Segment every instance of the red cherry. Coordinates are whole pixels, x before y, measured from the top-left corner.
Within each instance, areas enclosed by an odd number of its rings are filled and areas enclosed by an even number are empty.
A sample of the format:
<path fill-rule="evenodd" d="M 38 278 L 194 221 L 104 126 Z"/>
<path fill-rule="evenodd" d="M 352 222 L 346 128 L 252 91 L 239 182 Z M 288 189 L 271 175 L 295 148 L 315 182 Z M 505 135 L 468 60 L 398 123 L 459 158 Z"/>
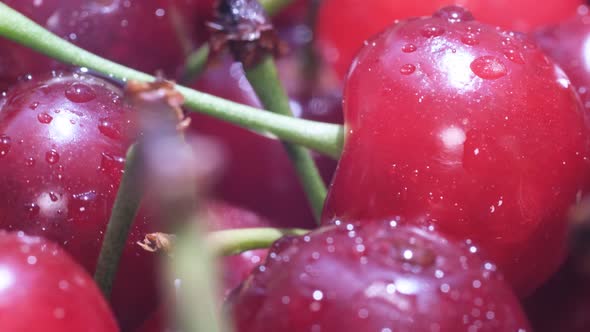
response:
<path fill-rule="evenodd" d="M 587 63 L 588 46 L 587 41 L 590 36 L 590 26 L 588 22 L 590 18 L 589 10 L 589 6 L 580 6 L 577 15 L 569 20 L 553 26 L 540 29 L 535 32 L 534 37 L 541 48 L 557 62 L 563 69 L 571 80 L 583 102 L 586 109 L 590 108 L 590 63 Z"/>
<path fill-rule="evenodd" d="M 562 261 L 565 248 L 566 216 L 568 209 L 589 186 L 588 141 L 590 137 L 578 99 L 567 78 L 543 53 L 521 35 L 502 31 L 468 19 L 446 20 L 440 11 L 433 17 L 404 21 L 392 26 L 368 43 L 355 60 L 346 85 L 344 102 L 347 133 L 345 147 L 328 196 L 323 218 L 324 224 L 335 218 L 382 219 L 400 215 L 419 222 L 428 219 L 443 233 L 456 238 L 473 240 L 487 257 L 496 262 L 518 294 L 527 294 L 551 275 Z M 452 7 L 442 11 L 455 11 Z"/>
<path fill-rule="evenodd" d="M 16 233 L 0 232 L 0 290 L 2 294 L 0 301 L 0 331 L 45 331 L 49 332 L 78 331 L 110 332 L 119 331 L 111 311 L 91 277 L 57 245 L 41 238 L 25 236 L 22 232 Z"/>
<path fill-rule="evenodd" d="M 310 227 L 314 225 L 311 211 L 293 167 L 281 143 L 221 121 L 202 115 L 192 113 L 191 127 L 201 135 L 215 136 L 227 149 L 227 160 L 224 176 L 215 190 L 217 195 L 231 203 L 245 207 L 273 221 L 275 226 L 292 227 Z M 210 69 L 200 77 L 195 86 L 198 90 L 245 104 L 260 107 L 258 100 L 243 72 L 241 65 L 236 63 L 230 66 L 227 62 L 222 65 Z M 336 121 L 341 115 L 339 98 L 331 96 L 314 96 L 301 102 L 293 101 L 292 105 L 296 115 L 316 120 Z M 329 179 L 334 171 L 335 163 L 324 157 L 317 157 L 323 172 L 324 178 Z"/>
<path fill-rule="evenodd" d="M 202 0 L 153 0 L 149 1 L 131 0 L 90 0 L 78 1 L 46 0 L 42 1 L 26 0 L 7 0 L 3 2 L 16 9 L 59 36 L 83 48 L 115 61 L 149 73 L 162 69 L 168 75 L 174 77 L 178 68 L 184 64 L 186 54 L 193 48 L 198 38 L 203 39 L 203 20 L 199 18 L 200 10 L 204 5 Z M 58 66 L 55 61 L 11 42 L 2 39 L 0 51 L 0 78 L 12 80 L 19 75 L 42 72 Z"/>
<path fill-rule="evenodd" d="M 528 331 L 528 324 L 515 296 L 491 263 L 482 261 L 463 247 L 448 241 L 433 232 L 410 226 L 396 226 L 394 222 L 365 224 L 360 226 L 349 224 L 323 228 L 301 237 L 282 238 L 272 247 L 267 259 L 228 299 L 237 332 L 285 331 L 466 331 Z"/>
<path fill-rule="evenodd" d="M 471 11 L 477 19 L 483 22 L 525 32 L 540 26 L 559 22 L 575 13 L 577 7 L 586 1 L 580 0 L 548 0 L 542 1 L 530 0 L 423 0 L 418 2 L 398 0 L 370 0 L 365 1 L 351 0 L 324 0 L 320 9 L 318 19 L 318 44 L 325 58 L 334 68 L 340 77 L 344 77 L 356 53 L 362 46 L 364 41 L 389 25 L 396 20 L 417 16 L 426 16 L 443 6 L 455 4 L 463 6 Z"/>
<path fill-rule="evenodd" d="M 136 132 L 135 111 L 122 100 L 122 90 L 103 80 L 87 75 L 66 73 L 36 78 L 12 89 L 3 101 L 0 111 L 0 189 L 2 196 L 0 203 L 0 229 L 24 231 L 28 234 L 41 235 L 60 244 L 83 266 L 92 273 L 95 267 L 103 236 L 123 170 L 125 154 Z M 124 329 L 140 322 L 156 305 L 155 257 L 135 245 L 146 233 L 157 231 L 141 213 L 136 220 L 123 256 L 113 291 L 112 303 Z"/>

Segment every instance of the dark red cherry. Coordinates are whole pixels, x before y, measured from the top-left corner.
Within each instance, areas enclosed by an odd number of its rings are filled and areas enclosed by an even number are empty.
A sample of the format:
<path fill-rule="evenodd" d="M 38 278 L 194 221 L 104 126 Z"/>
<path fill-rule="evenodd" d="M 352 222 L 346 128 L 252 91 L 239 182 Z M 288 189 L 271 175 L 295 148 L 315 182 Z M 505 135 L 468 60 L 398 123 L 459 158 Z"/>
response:
<path fill-rule="evenodd" d="M 333 66 L 340 77 L 344 77 L 356 53 L 362 46 L 363 42 L 395 21 L 415 16 L 423 16 L 428 15 L 443 6 L 455 4 L 467 8 L 482 22 L 520 31 L 530 31 L 536 27 L 559 22 L 574 14 L 578 6 L 585 2 L 581 0 L 549 0 L 545 1 L 529 0 L 429 0 L 415 1 L 393 0 L 369 0 L 365 1 L 351 0 L 327 0 L 322 2 L 319 13 L 317 24 L 318 35 L 317 44 L 320 48 L 326 60 Z"/>
<path fill-rule="evenodd" d="M 123 101 L 121 89 L 101 79 L 83 74 L 62 73 L 35 78 L 12 89 L 4 99 L 0 111 L 0 204 L 0 229 L 22 231 L 28 234 L 43 236 L 60 244 L 83 266 L 92 274 L 123 170 L 125 153 L 136 134 L 136 111 Z M 113 291 L 112 302 L 123 329 L 138 323 L 156 306 L 155 257 L 135 245 L 146 233 L 159 230 L 150 228 L 149 219 L 144 214 L 137 217 L 123 256 Z"/>
<path fill-rule="evenodd" d="M 191 127 L 200 134 L 212 136 L 219 140 L 227 149 L 227 161 L 224 175 L 220 183 L 215 189 L 216 195 L 231 203 L 247 208 L 272 220 L 275 226 L 304 227 L 312 227 L 314 223 L 310 209 L 292 165 L 280 142 L 203 115 L 192 113 Z M 225 63 L 211 68 L 201 77 L 195 86 L 198 90 L 245 104 L 260 107 L 258 100 L 247 80 L 239 63 L 231 64 Z M 297 116 L 312 118 L 325 121 L 337 121 L 340 116 L 340 98 L 336 96 L 314 96 L 300 100 L 294 99 L 290 105 Z M 324 175 L 328 182 L 335 167 L 335 162 L 324 157 L 317 157 Z"/>
<path fill-rule="evenodd" d="M 518 294 L 525 295 L 538 286 L 556 270 L 564 257 L 567 210 L 589 187 L 590 166 L 588 161 L 590 137 L 579 101 L 565 74 L 532 43 L 519 34 L 505 32 L 469 19 L 452 21 L 439 12 L 433 17 L 404 21 L 392 26 L 367 43 L 354 62 L 345 89 L 345 120 L 347 132 L 344 150 L 329 193 L 323 217 L 324 224 L 334 218 L 381 219 L 400 215 L 419 222 L 428 218 L 445 235 L 460 239 L 469 239 L 478 244 L 479 250 L 498 265 Z"/>
<path fill-rule="evenodd" d="M 343 223 L 337 226 L 321 228 L 305 236 L 283 238 L 275 243 L 265 261 L 230 297 L 228 304 L 237 332 L 285 331 L 495 331 L 531 331 L 517 300 L 492 263 L 483 261 L 465 247 L 449 241 L 435 233 L 418 227 L 398 225 L 393 221 L 359 225 Z"/>
<path fill-rule="evenodd" d="M 22 232 L 16 233 L 0 232 L 0 291 L 2 295 L 0 302 L 0 331 L 42 331 L 51 332 L 74 331 L 113 332 L 119 331 L 113 315 L 102 295 L 92 279 L 83 268 L 76 263 L 56 244 L 41 238 L 26 236 Z"/>
<path fill-rule="evenodd" d="M 202 32 L 204 28 L 202 19 L 199 19 L 204 0 L 152 0 L 148 1 L 134 0 L 88 0 L 78 1 L 46 0 L 42 1 L 30 0 L 8 0 L 3 2 L 16 9 L 59 36 L 83 48 L 112 60 L 137 69 L 151 73 L 161 69 L 169 76 L 174 77 L 178 68 L 184 64 L 185 57 L 194 47 L 198 39 L 203 39 Z M 39 72 L 56 67 L 57 63 L 32 51 L 2 39 L 0 46 L 0 78 L 13 79 L 20 75 Z"/>
<path fill-rule="evenodd" d="M 533 35 L 536 41 L 545 52 L 554 60 L 559 64 L 571 80 L 583 102 L 586 109 L 590 109 L 590 63 L 588 63 L 588 47 L 587 41 L 590 36 L 590 15 L 588 6 L 580 6 L 578 10 L 578 14 L 574 17 L 557 25 L 540 29 L 536 31 Z"/>

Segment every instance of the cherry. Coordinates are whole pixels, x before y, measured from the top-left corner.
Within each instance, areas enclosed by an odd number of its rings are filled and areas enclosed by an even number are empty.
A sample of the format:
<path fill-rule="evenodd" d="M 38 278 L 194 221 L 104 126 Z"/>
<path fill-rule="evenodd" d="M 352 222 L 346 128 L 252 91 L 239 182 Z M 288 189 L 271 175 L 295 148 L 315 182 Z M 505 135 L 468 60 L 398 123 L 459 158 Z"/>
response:
<path fill-rule="evenodd" d="M 566 211 L 589 186 L 588 141 L 590 137 L 578 99 L 566 76 L 532 43 L 519 34 L 505 32 L 472 20 L 471 15 L 456 7 L 446 7 L 431 17 L 405 21 L 395 24 L 367 43 L 353 64 L 345 89 L 344 104 L 347 133 L 345 147 L 327 198 L 323 218 L 325 224 L 334 218 L 379 219 L 403 216 L 418 222 L 429 218 L 442 233 L 461 239 L 467 238 L 478 244 L 480 250 L 498 265 L 518 294 L 525 295 L 539 285 L 557 269 L 565 253 Z"/>
<path fill-rule="evenodd" d="M 178 68 L 183 65 L 187 53 L 194 47 L 193 43 L 203 36 L 204 25 L 199 16 L 204 5 L 202 0 L 176 0 L 172 1 L 160 0 L 147 1 L 131 0 L 90 0 L 78 1 L 46 0 L 42 1 L 24 0 L 7 0 L 3 2 L 16 9 L 61 37 L 81 47 L 122 64 L 151 73 L 161 69 L 170 77 L 174 77 Z M 55 61 L 16 44 L 3 40 L 0 44 L 0 78 L 12 80 L 19 75 L 42 72 L 57 66 Z"/>
<path fill-rule="evenodd" d="M 228 305 L 238 332 L 283 331 L 416 331 L 528 331 L 528 324 L 515 297 L 492 263 L 481 261 L 478 256 L 469 252 L 466 247 L 448 241 L 436 233 L 418 227 L 397 225 L 393 222 L 376 222 L 362 225 L 345 223 L 317 230 L 305 236 L 284 238 L 274 244 L 265 262 L 230 296 Z"/>
<path fill-rule="evenodd" d="M 33 235 L 41 235 L 60 244 L 83 266 L 90 272 L 94 271 L 104 232 L 116 194 L 123 169 L 125 152 L 136 135 L 136 111 L 123 101 L 121 89 L 104 80 L 80 73 L 55 73 L 51 75 L 39 76 L 12 89 L 2 101 L 0 112 L 0 189 L 2 196 L 0 203 L 0 229 L 23 231 Z M 153 255 L 145 252 L 135 244 L 147 233 L 163 229 L 152 229 L 148 216 L 140 214 L 136 220 L 123 256 L 113 290 L 112 304 L 124 330 L 142 321 L 156 306 L 155 260 Z"/>
<path fill-rule="evenodd" d="M 590 64 L 587 63 L 587 49 L 586 42 L 590 34 L 590 15 L 588 6 L 580 6 L 577 15 L 569 20 L 554 26 L 542 28 L 536 31 L 533 36 L 542 49 L 556 61 L 566 73 L 571 80 L 583 102 L 585 107 L 590 108 L 590 74 Z"/>
<path fill-rule="evenodd" d="M 0 232 L 0 288 L 2 292 L 0 303 L 0 330 L 5 331 L 26 331 L 41 330 L 49 332 L 74 331 L 87 331 L 104 332 L 119 331 L 112 313 L 91 277 L 62 250 L 58 245 L 38 237 L 25 236 L 22 232 L 16 233 Z"/>
<path fill-rule="evenodd" d="M 396 20 L 416 16 L 425 16 L 446 5 L 457 4 L 469 9 L 482 22 L 526 32 L 543 25 L 557 23 L 575 13 L 578 6 L 582 4 L 584 0 L 549 0 L 545 1 L 527 0 L 424 0 L 417 2 L 398 0 L 373 0 L 369 1 L 347 0 L 327 0 L 322 2 L 319 13 L 317 27 L 318 35 L 317 44 L 320 48 L 327 62 L 331 64 L 340 77 L 344 77 L 357 51 L 362 47 L 363 41 L 385 28 Z"/>
<path fill-rule="evenodd" d="M 231 203 L 245 207 L 272 220 L 275 226 L 294 227 L 313 227 L 312 214 L 297 177 L 281 143 L 221 121 L 199 114 L 191 114 L 192 119 L 191 127 L 200 134 L 213 136 L 225 146 L 228 157 L 224 176 L 215 191 L 218 196 Z M 195 85 L 198 90 L 245 104 L 260 107 L 258 100 L 244 74 L 240 64 L 236 63 L 231 65 L 226 62 L 207 70 Z M 334 95 L 305 97 L 300 103 L 293 99 L 292 106 L 298 116 L 326 121 L 337 121 L 340 116 L 340 98 Z M 317 157 L 325 179 L 329 180 L 336 164 L 325 157 Z M 280 69 L 290 69 L 284 66 Z"/>

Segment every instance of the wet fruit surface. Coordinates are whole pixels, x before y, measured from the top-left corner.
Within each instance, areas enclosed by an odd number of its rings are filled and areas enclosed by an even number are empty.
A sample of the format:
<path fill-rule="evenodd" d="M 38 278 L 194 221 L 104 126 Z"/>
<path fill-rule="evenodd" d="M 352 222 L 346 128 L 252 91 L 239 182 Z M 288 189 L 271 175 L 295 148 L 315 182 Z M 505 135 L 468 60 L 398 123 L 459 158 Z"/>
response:
<path fill-rule="evenodd" d="M 529 331 L 528 324 L 510 287 L 505 284 L 492 263 L 482 261 L 465 247 L 461 248 L 430 231 L 415 227 L 396 226 L 395 222 L 383 222 L 358 226 L 344 223 L 315 231 L 306 236 L 281 239 L 275 243 L 263 265 L 258 268 L 230 298 L 229 306 L 238 332 L 281 331 L 481 331 Z"/>
<path fill-rule="evenodd" d="M 332 65 L 341 77 L 345 75 L 355 55 L 360 49 L 364 40 L 369 38 L 397 20 L 417 16 L 426 16 L 446 5 L 457 4 L 469 9 L 477 19 L 483 22 L 515 30 L 527 32 L 537 27 L 558 22 L 575 14 L 576 8 L 585 2 L 580 0 L 550 0 L 546 1 L 526 0 L 424 0 L 416 2 L 397 0 L 372 0 L 368 1 L 348 0 L 325 0 L 322 4 L 319 14 L 318 23 L 318 43 L 326 60 Z"/>
<path fill-rule="evenodd" d="M 120 89 L 103 80 L 88 75 L 63 73 L 36 78 L 15 88 L 3 99 L 0 111 L 0 187 L 0 228 L 43 236 L 60 244 L 88 271 L 93 272 L 123 169 L 125 153 L 136 132 L 135 111 L 123 101 Z M 156 305 L 154 257 L 134 244 L 147 232 L 151 232 L 149 220 L 141 215 L 137 217 L 124 253 L 113 292 L 112 302 L 123 327 L 140 322 Z"/>
<path fill-rule="evenodd" d="M 41 329 L 48 332 L 75 331 L 111 332 L 119 331 L 114 318 L 106 302 L 91 277 L 62 250 L 58 245 L 38 237 L 30 237 L 23 234 L 0 232 L 0 290 L 2 294 L 0 301 L 0 330 L 5 331 L 31 331 Z"/>
<path fill-rule="evenodd" d="M 501 31 L 472 20 L 467 13 L 451 7 L 428 18 L 405 21 L 391 27 L 367 44 L 354 62 L 345 90 L 346 143 L 325 207 L 323 222 L 328 223 L 334 218 L 349 218 L 360 220 L 391 218 L 398 215 L 419 223 L 429 220 L 443 233 L 456 238 L 472 240 L 484 255 L 496 263 L 519 294 L 526 294 L 550 276 L 562 261 L 565 248 L 566 211 L 588 187 L 588 132 L 579 102 L 566 76 L 532 43 L 520 35 Z"/>
<path fill-rule="evenodd" d="M 3 2 L 24 14 L 57 35 L 83 48 L 120 63 L 152 74 L 157 70 L 163 70 L 169 76 L 175 77 L 178 68 L 182 66 L 187 52 L 194 48 L 199 37 L 203 18 L 199 19 L 203 5 L 201 0 L 176 0 L 172 1 L 154 0 L 149 2 L 134 0 L 94 0 L 74 1 L 46 0 L 42 1 L 24 0 L 7 0 Z M 6 80 L 13 80 L 19 75 L 42 72 L 58 66 L 57 62 L 11 42 L 2 39 L 0 51 L 0 77 Z"/>
<path fill-rule="evenodd" d="M 561 23 L 557 25 L 537 30 L 534 35 L 535 40 L 544 51 L 561 66 L 572 82 L 582 100 L 586 109 L 590 109 L 590 64 L 588 61 L 588 50 L 587 41 L 590 36 L 590 15 L 588 6 L 581 6 L 578 10 L 578 14 L 569 20 Z"/>

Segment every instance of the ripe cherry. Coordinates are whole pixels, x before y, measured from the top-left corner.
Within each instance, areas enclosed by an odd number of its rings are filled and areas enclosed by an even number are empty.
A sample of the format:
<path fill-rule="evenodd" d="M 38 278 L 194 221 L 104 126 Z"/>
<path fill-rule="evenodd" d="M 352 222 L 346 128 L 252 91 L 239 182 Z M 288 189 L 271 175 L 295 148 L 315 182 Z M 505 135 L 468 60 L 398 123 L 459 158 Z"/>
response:
<path fill-rule="evenodd" d="M 42 1 L 24 0 L 7 0 L 3 2 L 16 9 L 59 36 L 83 48 L 115 61 L 149 73 L 162 69 L 170 77 L 174 77 L 178 68 L 184 64 L 186 54 L 193 49 L 198 39 L 203 39 L 204 24 L 199 18 L 202 0 L 176 0 L 172 1 L 158 0 L 147 1 L 133 0 L 92 0 L 76 1 L 46 0 Z M 11 42 L 2 39 L 0 51 L 0 78 L 11 80 L 20 75 L 43 72 L 58 65 L 55 61 Z"/>
<path fill-rule="evenodd" d="M 507 28 L 526 32 L 540 26 L 559 22 L 575 14 L 577 7 L 585 2 L 581 0 L 548 0 L 544 1 L 528 0 L 424 0 L 420 1 L 388 0 L 372 0 L 368 1 L 348 0 L 325 0 L 320 8 L 317 24 L 318 36 L 318 44 L 325 58 L 334 68 L 340 76 L 344 77 L 356 53 L 362 46 L 363 42 L 392 23 L 396 20 L 417 16 L 426 16 L 443 6 L 457 4 L 469 9 L 481 22 L 497 25 Z"/>
<path fill-rule="evenodd" d="M 442 233 L 456 238 L 473 240 L 484 254 L 497 264 L 518 294 L 524 295 L 539 285 L 557 269 L 564 256 L 567 209 L 589 188 L 588 141 L 590 137 L 578 99 L 566 76 L 532 43 L 519 34 L 501 31 L 473 20 L 470 14 L 457 7 L 448 7 L 427 18 L 403 21 L 390 27 L 368 43 L 353 63 L 345 89 L 344 106 L 347 135 L 344 150 L 330 190 L 324 212 L 323 223 L 338 218 L 370 220 L 404 216 L 418 223 L 428 218 Z"/>
<path fill-rule="evenodd" d="M 588 6 L 580 6 L 578 10 L 578 14 L 574 17 L 557 25 L 540 29 L 534 33 L 534 38 L 540 46 L 551 58 L 557 62 L 566 73 L 571 80 L 583 102 L 586 109 L 590 109 L 590 65 L 587 61 L 588 56 L 587 41 L 590 35 L 590 15 Z"/>
<path fill-rule="evenodd" d="M 60 244 L 83 266 L 92 273 L 95 267 L 103 236 L 123 170 L 125 153 L 136 134 L 136 111 L 123 101 L 121 89 L 104 80 L 83 74 L 55 73 L 51 75 L 37 77 L 12 89 L 2 101 L 0 112 L 0 189 L 2 196 L 0 203 L 0 229 L 22 231 L 32 235 L 41 235 Z M 113 290 L 112 302 L 116 313 L 124 329 L 142 321 L 156 306 L 155 257 L 135 245 L 147 233 L 163 229 L 152 229 L 148 217 L 140 214 L 137 218 L 124 253 Z"/>
<path fill-rule="evenodd" d="M 102 295 L 92 279 L 83 268 L 73 261 L 58 245 L 38 237 L 25 236 L 22 232 L 16 233 L 0 232 L 0 288 L 2 295 L 0 302 L 0 331 L 36 331 L 41 330 L 49 332 L 74 331 L 112 332 L 119 331 L 112 313 Z"/>
<path fill-rule="evenodd" d="M 478 256 L 433 232 L 413 226 L 398 226 L 392 221 L 360 225 L 346 224 L 323 228 L 301 237 L 288 237 L 275 242 L 265 262 L 229 297 L 229 306 L 237 332 L 285 331 L 448 331 L 529 331 L 528 324 L 512 291 L 495 270 L 494 264 L 481 261 Z"/>
<path fill-rule="evenodd" d="M 314 223 L 310 209 L 292 165 L 281 143 L 227 123 L 199 114 L 191 114 L 192 119 L 191 127 L 200 134 L 215 137 L 227 148 L 227 160 L 224 176 L 215 191 L 218 196 L 231 203 L 245 207 L 273 221 L 275 226 L 292 227 L 312 227 Z M 258 100 L 247 80 L 240 64 L 229 65 L 226 61 L 222 65 L 210 68 L 199 80 L 195 86 L 198 90 L 245 104 L 260 107 Z M 293 101 L 292 106 L 298 116 L 326 121 L 337 121 L 341 114 L 339 98 L 330 95 L 304 98 L 302 102 Z M 335 162 L 324 157 L 317 157 L 325 178 L 329 180 L 335 167 Z"/>

